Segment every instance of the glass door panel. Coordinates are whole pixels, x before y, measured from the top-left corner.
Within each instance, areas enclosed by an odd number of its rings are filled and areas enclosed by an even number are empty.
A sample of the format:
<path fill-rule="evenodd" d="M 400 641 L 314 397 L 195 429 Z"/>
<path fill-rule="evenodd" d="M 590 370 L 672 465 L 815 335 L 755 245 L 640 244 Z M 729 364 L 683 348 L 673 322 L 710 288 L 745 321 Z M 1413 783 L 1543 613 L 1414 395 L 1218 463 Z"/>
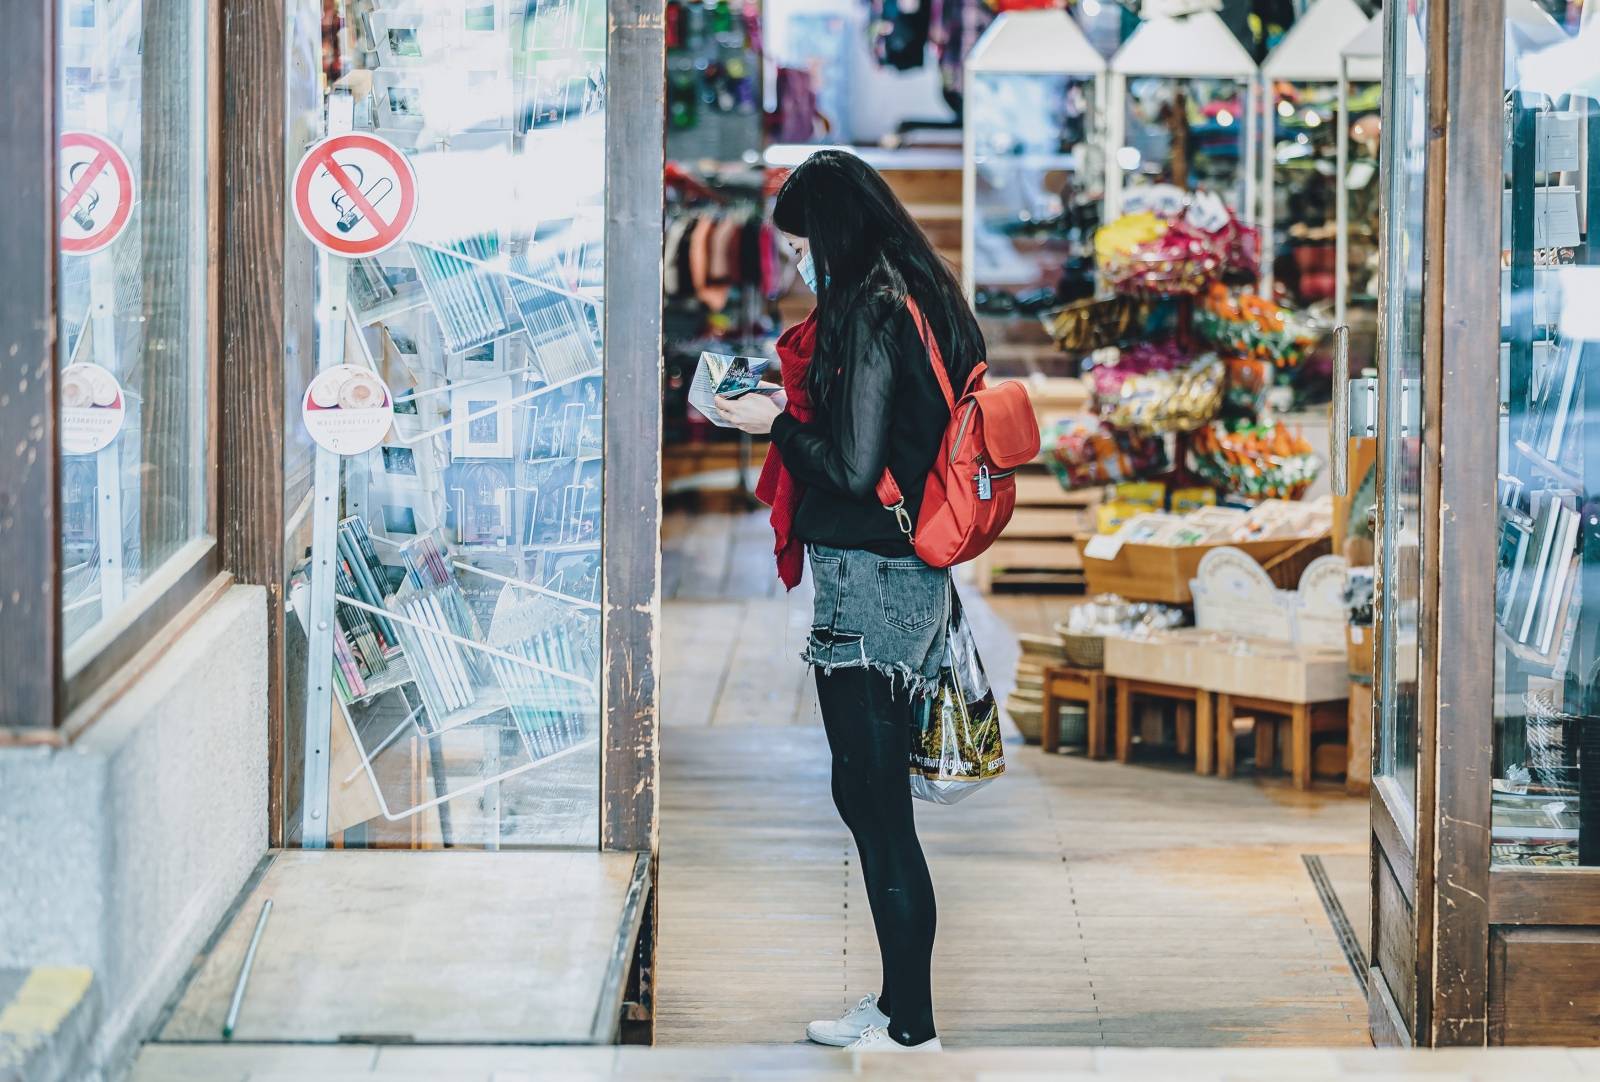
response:
<path fill-rule="evenodd" d="M 1383 788 L 1403 798 L 1407 812 L 1415 808 L 1418 741 L 1418 625 L 1424 526 L 1422 518 L 1423 449 L 1420 426 L 1423 347 L 1425 170 L 1427 142 L 1426 0 L 1414 0 L 1400 17 L 1390 18 L 1387 69 L 1393 80 L 1390 115 L 1384 126 L 1387 158 L 1386 268 L 1381 400 L 1384 417 L 1380 495 L 1380 690 L 1375 775 L 1392 783 Z M 1414 815 L 1406 815 L 1404 826 L 1414 823 Z"/>
<path fill-rule="evenodd" d="M 1595 637 L 1600 544 L 1595 501 L 1600 492 L 1600 429 L 1588 419 L 1600 402 L 1600 256 L 1593 242 L 1600 164 L 1600 94 L 1600 23 L 1576 43 L 1554 22 L 1530 7 L 1507 17 L 1504 111 L 1500 337 L 1499 542 L 1495 613 L 1497 650 L 1491 847 L 1494 864 L 1546 867 L 1600 866 L 1600 728 L 1594 725 L 1600 664 Z"/>
<path fill-rule="evenodd" d="M 301 347 L 289 359 L 288 627 L 289 840 L 312 846 L 491 847 L 598 844 L 602 341 L 606 56 L 605 0 L 561 0 L 529 6 L 497 0 L 336 0 L 291 4 L 291 71 L 288 341 Z M 388 403 L 394 421 L 370 449 L 329 448 L 329 418 Z"/>

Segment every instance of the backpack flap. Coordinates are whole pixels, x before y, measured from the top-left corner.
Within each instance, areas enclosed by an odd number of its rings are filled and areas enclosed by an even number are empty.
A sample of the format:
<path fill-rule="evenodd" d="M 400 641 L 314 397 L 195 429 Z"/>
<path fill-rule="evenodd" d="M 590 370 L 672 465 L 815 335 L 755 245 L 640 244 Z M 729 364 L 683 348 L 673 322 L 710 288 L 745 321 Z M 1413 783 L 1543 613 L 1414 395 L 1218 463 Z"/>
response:
<path fill-rule="evenodd" d="M 1031 462 L 1038 456 L 1041 440 L 1037 420 L 1027 390 L 1020 382 L 1011 380 L 973 392 L 972 397 L 977 402 L 983 425 L 983 436 L 991 467 L 1000 470 L 1013 470 Z"/>

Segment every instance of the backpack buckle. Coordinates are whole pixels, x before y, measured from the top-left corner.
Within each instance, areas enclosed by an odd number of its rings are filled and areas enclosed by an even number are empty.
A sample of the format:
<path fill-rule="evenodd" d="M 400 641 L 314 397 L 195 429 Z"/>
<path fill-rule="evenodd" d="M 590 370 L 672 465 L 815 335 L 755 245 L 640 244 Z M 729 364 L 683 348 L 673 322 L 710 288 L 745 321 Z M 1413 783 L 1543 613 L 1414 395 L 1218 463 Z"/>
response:
<path fill-rule="evenodd" d="M 899 527 L 909 541 L 913 538 L 913 525 L 903 499 L 888 508 L 894 513 Z"/>

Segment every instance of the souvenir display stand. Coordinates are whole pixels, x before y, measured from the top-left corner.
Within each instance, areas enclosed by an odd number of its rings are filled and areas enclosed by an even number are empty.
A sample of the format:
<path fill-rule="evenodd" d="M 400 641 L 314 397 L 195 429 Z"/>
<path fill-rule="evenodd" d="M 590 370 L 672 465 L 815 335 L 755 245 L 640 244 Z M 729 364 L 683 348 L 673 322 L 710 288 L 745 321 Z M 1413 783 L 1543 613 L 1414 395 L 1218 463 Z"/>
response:
<path fill-rule="evenodd" d="M 1342 79 L 1341 47 L 1360 32 L 1369 21 L 1354 0 L 1317 0 L 1294 24 L 1260 67 L 1266 131 L 1261 176 L 1261 209 L 1263 292 L 1272 297 L 1276 256 L 1290 238 L 1291 225 L 1325 229 L 1336 216 L 1334 190 L 1344 172 L 1331 162 L 1344 138 L 1348 94 Z M 1296 304 L 1334 299 L 1336 269 L 1332 266 L 1335 244 L 1303 242 L 1295 248 L 1297 269 L 1308 281 L 1291 293 Z"/>
<path fill-rule="evenodd" d="M 1304 569 L 1288 590 L 1248 552 L 1234 546 L 1213 546 L 1195 563 L 1191 585 L 1196 627 L 1146 627 L 1107 634 L 1102 644 L 1104 674 L 1115 704 L 1115 751 L 1118 762 L 1130 761 L 1139 722 L 1133 706 L 1138 699 L 1153 699 L 1180 704 L 1174 728 L 1178 754 L 1193 756 L 1196 773 L 1232 777 L 1235 763 L 1235 718 L 1249 717 L 1253 725 L 1258 773 L 1277 767 L 1280 745 L 1294 786 L 1304 789 L 1312 785 L 1315 735 L 1324 734 L 1330 773 L 1346 774 L 1346 659 L 1344 641 L 1344 560 L 1327 554 L 1294 566 Z M 1063 693 L 1082 700 L 1092 686 L 1070 670 L 1052 669 L 1046 673 L 1048 707 Z M 1287 740 L 1277 741 L 1279 726 L 1287 728 Z"/>
<path fill-rule="evenodd" d="M 1218 193 L 1242 222 L 1256 222 L 1258 67 L 1234 35 L 1214 12 L 1201 12 L 1184 17 L 1151 19 L 1142 24 L 1111 59 L 1107 90 L 1105 221 L 1113 221 L 1122 211 L 1124 190 L 1136 183 L 1172 183 L 1185 190 L 1204 187 Z M 1130 126 L 1130 114 L 1141 99 L 1160 111 L 1161 117 L 1151 115 Z M 1197 112 L 1205 118 L 1199 127 L 1190 121 Z M 1143 100 L 1137 91 L 1149 89 L 1154 96 Z M 1205 93 L 1209 99 L 1190 100 Z"/>
<path fill-rule="evenodd" d="M 1351 181 L 1350 106 L 1352 85 L 1378 83 L 1382 77 L 1383 49 L 1383 21 L 1381 15 L 1372 17 L 1365 28 L 1349 39 L 1339 50 L 1338 99 L 1339 122 L 1336 141 L 1336 176 L 1342 179 L 1336 184 L 1335 273 L 1335 326 L 1348 326 L 1351 291 Z M 1363 155 L 1361 159 L 1360 188 L 1366 191 L 1375 181 L 1376 159 Z M 1368 356 L 1357 356 L 1357 371 L 1365 369 Z M 1375 213 L 1370 225 L 1375 243 L 1377 225 Z M 1377 307 L 1374 296 L 1371 307 Z"/>

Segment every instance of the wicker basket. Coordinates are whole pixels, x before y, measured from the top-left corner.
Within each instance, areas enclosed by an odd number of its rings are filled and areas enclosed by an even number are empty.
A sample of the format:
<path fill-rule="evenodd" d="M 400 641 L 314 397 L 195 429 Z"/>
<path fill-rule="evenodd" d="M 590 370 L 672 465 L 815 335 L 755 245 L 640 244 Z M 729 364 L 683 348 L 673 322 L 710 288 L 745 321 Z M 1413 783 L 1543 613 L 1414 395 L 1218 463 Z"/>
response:
<path fill-rule="evenodd" d="M 1084 669 L 1102 669 L 1104 664 L 1104 636 L 1098 635 L 1073 633 L 1068 630 L 1066 620 L 1055 624 L 1055 629 L 1062 643 L 1067 660 L 1074 667 Z"/>
<path fill-rule="evenodd" d="M 1059 718 L 1060 730 L 1059 740 L 1062 745 L 1072 747 L 1087 745 L 1087 708 L 1084 704 L 1067 703 L 1062 705 Z"/>
<path fill-rule="evenodd" d="M 1291 547 L 1264 561 L 1262 565 L 1275 585 L 1280 589 L 1292 591 L 1298 588 L 1301 577 L 1306 569 L 1316 558 L 1332 553 L 1331 537 L 1327 535 L 1317 537 L 1307 538 L 1298 542 Z"/>
<path fill-rule="evenodd" d="M 1020 700 L 1014 695 L 1006 699 L 1006 711 L 1024 739 L 1025 743 L 1032 744 L 1040 743 L 1043 716 L 1042 711 L 1042 704 Z"/>

